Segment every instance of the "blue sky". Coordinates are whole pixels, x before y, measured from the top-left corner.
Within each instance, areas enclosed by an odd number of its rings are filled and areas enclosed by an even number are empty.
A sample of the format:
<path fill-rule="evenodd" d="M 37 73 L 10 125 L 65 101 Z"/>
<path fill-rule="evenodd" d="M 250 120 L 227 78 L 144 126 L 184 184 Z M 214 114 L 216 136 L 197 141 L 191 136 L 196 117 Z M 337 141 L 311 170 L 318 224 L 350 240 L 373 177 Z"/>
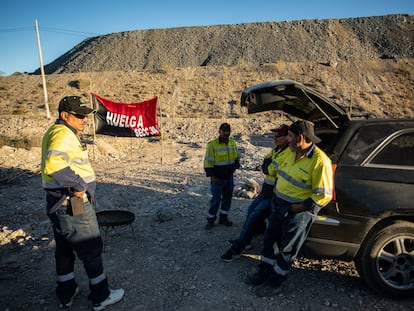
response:
<path fill-rule="evenodd" d="M 124 31 L 180 27 L 187 26 L 200 26 L 275 21 L 274 22 L 308 19 L 320 19 L 376 16 L 392 14 L 414 14 L 414 0 L 268 0 L 247 1 L 243 0 L 211 0 L 207 1 L 153 0 L 146 1 L 126 0 L 109 1 L 105 0 L 0 0 L 0 74 L 7 75 L 17 72 L 32 72 L 40 67 L 35 28 L 35 20 L 38 20 L 44 66 L 48 64 L 88 37 Z"/>

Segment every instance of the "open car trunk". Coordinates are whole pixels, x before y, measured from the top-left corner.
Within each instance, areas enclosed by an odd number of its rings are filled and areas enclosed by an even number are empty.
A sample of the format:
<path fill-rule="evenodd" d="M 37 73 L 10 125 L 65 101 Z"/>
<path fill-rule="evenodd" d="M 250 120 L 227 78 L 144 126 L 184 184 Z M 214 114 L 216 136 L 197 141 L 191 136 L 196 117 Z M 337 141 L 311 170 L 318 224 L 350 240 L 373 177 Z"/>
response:
<path fill-rule="evenodd" d="M 344 109 L 316 91 L 300 83 L 290 80 L 281 80 L 277 81 L 273 81 L 260 84 L 250 87 L 244 90 L 241 96 L 241 106 L 247 108 L 249 114 L 273 110 L 277 110 L 285 112 L 288 118 L 292 120 L 300 119 L 309 120 L 315 124 L 315 133 L 323 140 L 318 145 L 325 150 L 330 148 L 343 124 L 350 119 Z"/>

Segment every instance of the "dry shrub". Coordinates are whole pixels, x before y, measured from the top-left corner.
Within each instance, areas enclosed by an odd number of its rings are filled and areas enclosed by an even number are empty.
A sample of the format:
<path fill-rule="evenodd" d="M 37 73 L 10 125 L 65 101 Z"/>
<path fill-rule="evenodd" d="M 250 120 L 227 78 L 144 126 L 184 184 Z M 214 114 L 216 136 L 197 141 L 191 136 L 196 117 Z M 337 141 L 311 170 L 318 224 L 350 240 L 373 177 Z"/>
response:
<path fill-rule="evenodd" d="M 167 74 L 171 74 L 174 70 L 174 68 L 170 65 L 162 65 L 161 68 L 161 72 Z"/>
<path fill-rule="evenodd" d="M 12 114 L 15 115 L 22 115 L 26 113 L 26 111 L 20 109 L 16 109 L 12 111 Z"/>
<path fill-rule="evenodd" d="M 275 65 L 275 69 L 276 67 L 277 71 L 282 72 L 286 70 L 287 65 L 285 61 L 279 60 Z"/>
<path fill-rule="evenodd" d="M 41 145 L 41 137 L 33 137 L 17 138 L 19 139 L 7 137 L 9 136 L 0 135 L 0 147 L 4 146 L 8 146 L 16 148 L 20 148 L 29 149 L 32 147 L 40 147 Z"/>
<path fill-rule="evenodd" d="M 90 85 L 90 79 L 80 79 L 78 80 L 74 80 L 69 82 L 69 86 L 73 87 L 80 90 L 81 89 L 89 89 Z"/>

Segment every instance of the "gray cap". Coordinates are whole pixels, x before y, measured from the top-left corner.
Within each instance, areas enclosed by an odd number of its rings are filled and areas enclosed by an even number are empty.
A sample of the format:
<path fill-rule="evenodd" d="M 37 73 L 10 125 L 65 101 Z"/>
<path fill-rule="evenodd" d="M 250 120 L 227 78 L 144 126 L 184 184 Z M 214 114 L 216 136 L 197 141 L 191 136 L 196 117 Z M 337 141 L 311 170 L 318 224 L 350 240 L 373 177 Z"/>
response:
<path fill-rule="evenodd" d="M 297 135 L 302 134 L 307 138 L 312 141 L 312 142 L 317 143 L 321 142 L 321 139 L 315 135 L 314 130 L 314 123 L 311 122 L 306 120 L 301 120 L 295 122 L 290 125 L 289 130 L 290 131 Z"/>

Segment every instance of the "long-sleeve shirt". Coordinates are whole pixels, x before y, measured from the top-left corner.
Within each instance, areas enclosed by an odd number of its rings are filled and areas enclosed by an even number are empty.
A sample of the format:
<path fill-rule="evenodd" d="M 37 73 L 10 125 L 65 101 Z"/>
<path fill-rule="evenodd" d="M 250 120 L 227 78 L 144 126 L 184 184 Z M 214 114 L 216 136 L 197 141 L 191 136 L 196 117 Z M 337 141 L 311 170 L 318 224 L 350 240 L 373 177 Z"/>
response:
<path fill-rule="evenodd" d="M 228 143 L 220 142 L 219 138 L 216 138 L 208 143 L 207 146 L 204 161 L 204 167 L 207 177 L 213 176 L 224 179 L 232 176 L 235 170 L 240 167 L 240 154 L 236 143 L 233 139 L 229 138 Z"/>
<path fill-rule="evenodd" d="M 332 198 L 333 188 L 333 175 L 331 159 L 319 148 L 313 144 L 309 151 L 303 156 L 296 161 L 296 152 L 289 148 L 284 154 L 284 156 L 275 158 L 275 160 L 269 167 L 269 173 L 273 174 L 277 173 L 277 180 L 275 190 L 276 195 L 280 198 L 291 203 L 304 203 L 306 208 L 316 214 L 318 213 L 320 209 L 328 204 Z"/>
<path fill-rule="evenodd" d="M 94 201 L 96 185 L 96 181 L 95 174 L 89 161 L 87 150 L 82 144 L 75 130 L 62 120 L 58 119 L 49 129 L 45 134 L 42 141 L 42 155 L 41 164 L 42 184 L 47 193 L 47 200 L 48 210 L 60 203 L 69 193 L 69 189 L 74 192 L 86 191 L 90 199 Z"/>

